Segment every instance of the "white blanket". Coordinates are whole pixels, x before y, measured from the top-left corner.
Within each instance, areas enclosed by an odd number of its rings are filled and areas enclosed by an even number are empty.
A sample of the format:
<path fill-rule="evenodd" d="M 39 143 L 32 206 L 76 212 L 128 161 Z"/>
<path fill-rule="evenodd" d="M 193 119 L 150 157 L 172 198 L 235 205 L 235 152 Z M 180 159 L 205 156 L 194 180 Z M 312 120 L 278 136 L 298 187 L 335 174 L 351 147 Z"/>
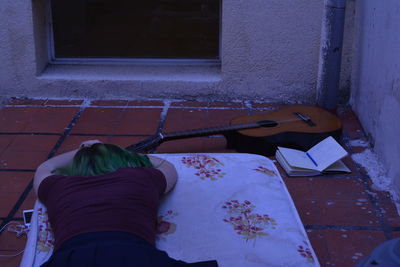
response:
<path fill-rule="evenodd" d="M 265 157 L 252 154 L 227 153 L 225 154 L 156 154 L 154 155 L 168 160 L 176 166 L 179 177 L 175 188 L 163 199 L 159 210 L 157 247 L 168 252 L 171 257 L 189 262 L 217 260 L 220 267 L 285 266 L 320 266 L 312 248 L 291 198 L 280 175 L 272 161 Z M 29 235 L 21 266 L 39 266 L 49 258 L 52 252 L 53 237 L 48 221 L 45 207 L 37 200 Z"/>

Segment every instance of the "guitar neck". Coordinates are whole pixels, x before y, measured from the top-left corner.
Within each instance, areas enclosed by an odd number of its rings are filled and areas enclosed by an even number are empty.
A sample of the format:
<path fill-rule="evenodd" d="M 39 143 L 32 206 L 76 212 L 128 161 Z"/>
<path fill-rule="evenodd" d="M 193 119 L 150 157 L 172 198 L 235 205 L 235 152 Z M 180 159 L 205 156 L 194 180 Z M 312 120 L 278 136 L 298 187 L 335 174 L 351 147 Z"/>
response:
<path fill-rule="evenodd" d="M 196 137 L 207 136 L 219 134 L 223 134 L 227 132 L 240 130 L 247 129 L 256 128 L 260 127 L 260 124 L 256 123 L 246 123 L 244 124 L 239 124 L 228 126 L 222 126 L 197 129 L 185 131 L 173 132 L 163 134 L 163 139 L 164 141 Z"/>

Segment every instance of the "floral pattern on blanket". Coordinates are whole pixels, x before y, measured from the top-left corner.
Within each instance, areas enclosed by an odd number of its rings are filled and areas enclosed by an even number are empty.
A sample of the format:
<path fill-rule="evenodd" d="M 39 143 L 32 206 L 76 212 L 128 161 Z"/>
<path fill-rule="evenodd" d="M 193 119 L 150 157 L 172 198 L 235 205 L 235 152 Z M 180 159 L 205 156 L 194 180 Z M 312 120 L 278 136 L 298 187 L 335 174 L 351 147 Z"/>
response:
<path fill-rule="evenodd" d="M 38 222 L 37 248 L 36 248 L 38 252 L 47 252 L 53 249 L 53 233 L 48 219 L 47 210 L 42 207 L 38 208 Z"/>
<path fill-rule="evenodd" d="M 171 222 L 171 218 L 172 219 L 178 215 L 178 213 L 171 210 L 169 210 L 164 214 L 158 215 L 157 219 L 157 223 L 156 236 L 157 240 L 161 240 L 165 241 L 165 237 L 163 236 L 175 233 L 177 225 L 175 223 Z"/>
<path fill-rule="evenodd" d="M 245 240 L 254 239 L 260 236 L 264 236 L 269 234 L 264 230 L 268 228 L 275 229 L 277 224 L 275 219 L 271 218 L 268 214 L 261 215 L 253 212 L 256 206 L 247 200 L 241 203 L 237 200 L 232 200 L 226 203 L 221 207 L 226 210 L 229 216 L 222 220 L 232 225 L 237 234 L 242 235 Z"/>
<path fill-rule="evenodd" d="M 259 166 L 255 169 L 254 170 L 262 173 L 272 177 L 275 176 L 277 176 L 275 172 L 275 171 L 272 170 L 262 166 Z"/>
<path fill-rule="evenodd" d="M 307 242 L 303 241 L 304 245 L 299 245 L 297 246 L 297 250 L 300 254 L 303 257 L 307 259 L 310 263 L 314 263 L 315 261 L 311 251 Z"/>
<path fill-rule="evenodd" d="M 215 158 L 207 155 L 193 155 L 195 156 L 191 156 L 183 157 L 181 161 L 185 165 L 190 168 L 191 167 L 195 168 L 197 171 L 195 175 L 200 177 L 200 179 L 205 180 L 205 179 L 216 180 L 219 178 L 222 178 L 225 174 L 221 169 L 224 165 L 222 162 Z"/>

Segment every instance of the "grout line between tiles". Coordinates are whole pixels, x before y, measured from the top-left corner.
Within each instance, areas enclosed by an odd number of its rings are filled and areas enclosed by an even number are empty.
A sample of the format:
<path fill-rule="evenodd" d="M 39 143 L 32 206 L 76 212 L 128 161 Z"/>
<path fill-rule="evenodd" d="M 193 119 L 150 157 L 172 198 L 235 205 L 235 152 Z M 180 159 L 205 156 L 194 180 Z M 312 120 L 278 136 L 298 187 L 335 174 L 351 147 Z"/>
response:
<path fill-rule="evenodd" d="M 171 106 L 171 102 L 167 100 L 165 101 L 164 102 L 164 106 L 160 115 L 159 125 L 158 126 L 157 130 L 157 134 L 162 133 L 162 131 L 164 127 L 165 122 L 168 112 L 168 111 Z"/>

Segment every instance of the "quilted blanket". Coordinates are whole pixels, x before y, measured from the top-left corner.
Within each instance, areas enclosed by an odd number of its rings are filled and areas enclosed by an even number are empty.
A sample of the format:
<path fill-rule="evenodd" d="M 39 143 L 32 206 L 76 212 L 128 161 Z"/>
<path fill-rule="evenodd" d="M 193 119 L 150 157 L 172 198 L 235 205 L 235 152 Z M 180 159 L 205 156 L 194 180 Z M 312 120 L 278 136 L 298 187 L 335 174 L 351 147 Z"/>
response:
<path fill-rule="evenodd" d="M 165 251 L 173 258 L 189 262 L 217 260 L 220 267 L 285 266 L 319 266 L 318 262 L 292 200 L 280 175 L 272 161 L 260 155 L 236 153 L 219 154 L 153 154 L 171 162 L 176 166 L 179 177 L 175 188 L 163 198 L 158 214 L 157 247 Z M 46 208 L 36 200 L 32 222 L 21 266 L 39 266 L 50 257 L 53 247 L 53 235 L 47 217 Z"/>

